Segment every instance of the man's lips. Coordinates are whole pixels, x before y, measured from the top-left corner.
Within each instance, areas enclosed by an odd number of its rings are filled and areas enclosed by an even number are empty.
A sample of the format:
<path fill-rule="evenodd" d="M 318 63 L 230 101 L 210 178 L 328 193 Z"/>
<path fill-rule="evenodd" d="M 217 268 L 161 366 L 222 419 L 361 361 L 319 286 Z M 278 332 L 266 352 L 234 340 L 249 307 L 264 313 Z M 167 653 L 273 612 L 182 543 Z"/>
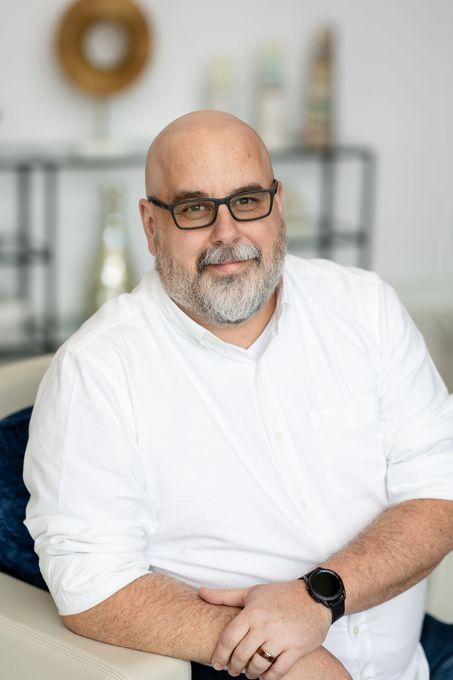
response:
<path fill-rule="evenodd" d="M 217 270 L 228 272 L 233 272 L 239 269 L 244 263 L 252 261 L 253 260 L 248 259 L 244 260 L 228 260 L 224 262 L 217 264 L 211 264 L 207 266 L 213 267 Z"/>

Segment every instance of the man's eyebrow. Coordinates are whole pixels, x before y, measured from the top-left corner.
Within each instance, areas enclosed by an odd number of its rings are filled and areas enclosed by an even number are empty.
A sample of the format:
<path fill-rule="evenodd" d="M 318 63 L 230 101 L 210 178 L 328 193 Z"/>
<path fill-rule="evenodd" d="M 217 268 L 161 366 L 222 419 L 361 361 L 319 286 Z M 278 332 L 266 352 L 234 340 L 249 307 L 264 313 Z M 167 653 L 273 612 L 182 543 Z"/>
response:
<path fill-rule="evenodd" d="M 185 190 L 177 193 L 171 201 L 175 203 L 180 201 L 201 198 L 217 198 L 211 196 L 205 192 L 193 190 Z M 245 185 L 241 186 L 234 189 L 227 195 L 234 195 L 234 194 L 263 189 L 264 187 L 258 183 L 252 183 Z"/>
<path fill-rule="evenodd" d="M 264 187 L 258 183 L 251 183 L 253 184 L 248 184 L 237 188 L 232 191 L 231 193 L 233 194 L 259 190 L 263 189 Z"/>
<path fill-rule="evenodd" d="M 200 198 L 209 198 L 208 194 L 205 192 L 193 190 L 185 190 L 177 193 L 173 198 L 172 202 L 176 202 L 193 199 Z"/>

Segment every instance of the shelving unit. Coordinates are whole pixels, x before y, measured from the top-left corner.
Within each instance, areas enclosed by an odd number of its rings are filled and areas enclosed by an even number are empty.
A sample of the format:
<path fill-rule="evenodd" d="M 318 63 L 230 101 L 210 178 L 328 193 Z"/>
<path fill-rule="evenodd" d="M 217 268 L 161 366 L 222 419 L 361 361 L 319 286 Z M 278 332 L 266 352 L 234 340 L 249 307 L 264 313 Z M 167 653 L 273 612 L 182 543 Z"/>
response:
<path fill-rule="evenodd" d="M 310 234 L 289 237 L 289 250 L 309 250 L 319 257 L 331 258 L 333 251 L 343 247 L 352 246 L 356 251 L 356 265 L 366 269 L 371 268 L 372 225 L 374 202 L 376 160 L 373 153 L 367 147 L 351 145 L 347 146 L 337 146 L 325 151 L 320 151 L 304 148 L 295 148 L 272 154 L 274 165 L 283 164 L 299 167 L 309 163 L 316 166 L 318 170 L 318 210 L 313 219 L 313 227 Z M 358 218 L 356 223 L 346 225 L 338 218 L 336 209 L 337 199 L 337 178 L 342 165 L 351 161 L 360 164 L 360 178 Z"/>
<path fill-rule="evenodd" d="M 42 238 L 38 242 L 32 232 L 33 217 L 32 213 L 33 177 L 36 172 L 42 174 L 44 191 L 50 200 L 52 193 L 52 184 L 56 169 L 45 158 L 8 149 L 0 151 L 0 173 L 11 173 L 15 180 L 14 185 L 15 222 L 13 230 L 8 230 L 6 236 L 0 227 L 0 269 L 13 276 L 14 300 L 29 307 L 24 330 L 25 340 L 19 344 L 16 342 L 9 347 L 4 339 L 8 334 L 9 328 L 1 328 L 0 358 L 4 356 L 26 356 L 53 349 L 53 330 L 55 321 L 56 279 L 56 265 L 53 246 L 56 229 L 52 200 L 45 201 L 45 212 L 42 218 L 46 228 Z M 39 319 L 35 319 L 31 313 L 30 306 L 32 291 L 31 268 L 40 264 L 44 270 L 44 282 L 43 309 Z"/>
<path fill-rule="evenodd" d="M 14 229 L 7 230 L 14 235 L 5 239 L 3 225 L 0 225 L 0 271 L 10 270 L 14 278 L 14 299 L 31 306 L 33 287 L 31 267 L 43 267 L 42 286 L 42 309 L 37 318 L 30 313 L 26 323 L 25 340 L 20 344 L 15 343 L 8 347 L 3 341 L 0 346 L 0 358 L 31 355 L 54 350 L 60 342 L 59 321 L 57 314 L 57 245 L 61 227 L 58 223 L 58 210 L 60 203 L 59 179 L 62 173 L 69 170 L 82 172 L 118 169 L 124 170 L 143 168 L 145 161 L 144 151 L 116 157 L 76 157 L 63 150 L 21 149 L 0 147 L 0 174 L 9 173 L 14 177 L 15 207 Z M 307 251 L 320 257 L 330 258 L 334 252 L 344 247 L 353 248 L 356 254 L 357 265 L 366 268 L 371 266 L 372 221 L 375 184 L 375 157 L 366 146 L 335 146 L 325 152 L 300 147 L 272 153 L 272 158 L 276 168 L 283 165 L 297 172 L 309 163 L 317 169 L 318 206 L 313 218 L 313 226 L 310 232 L 288 238 L 289 251 Z M 343 225 L 337 214 L 337 180 L 343 164 L 353 162 L 359 165 L 358 216 L 356 224 Z M 38 243 L 32 227 L 37 216 L 33 213 L 37 193 L 39 193 L 42 229 Z M 5 337 L 8 333 L 8 328 L 0 328 L 0 333 Z M 40 178 L 40 188 L 36 187 L 35 178 Z"/>

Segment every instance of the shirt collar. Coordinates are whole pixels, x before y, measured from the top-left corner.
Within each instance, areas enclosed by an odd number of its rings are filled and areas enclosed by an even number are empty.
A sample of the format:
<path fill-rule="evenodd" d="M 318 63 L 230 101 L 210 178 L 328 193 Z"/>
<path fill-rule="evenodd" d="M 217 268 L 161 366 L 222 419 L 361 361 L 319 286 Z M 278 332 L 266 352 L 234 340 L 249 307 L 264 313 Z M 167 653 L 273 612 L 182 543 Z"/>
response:
<path fill-rule="evenodd" d="M 196 322 L 183 311 L 170 297 L 165 290 L 160 280 L 159 275 L 156 270 L 150 270 L 145 277 L 145 284 L 153 299 L 158 303 L 169 322 L 175 326 L 193 341 L 198 342 L 204 345 L 228 348 L 233 350 L 237 349 L 235 345 L 224 342 L 211 332 Z M 277 290 L 277 302 L 275 311 L 269 323 L 272 324 L 272 336 L 277 335 L 282 318 L 288 306 L 287 281 L 284 271 L 282 279 L 278 285 Z"/>

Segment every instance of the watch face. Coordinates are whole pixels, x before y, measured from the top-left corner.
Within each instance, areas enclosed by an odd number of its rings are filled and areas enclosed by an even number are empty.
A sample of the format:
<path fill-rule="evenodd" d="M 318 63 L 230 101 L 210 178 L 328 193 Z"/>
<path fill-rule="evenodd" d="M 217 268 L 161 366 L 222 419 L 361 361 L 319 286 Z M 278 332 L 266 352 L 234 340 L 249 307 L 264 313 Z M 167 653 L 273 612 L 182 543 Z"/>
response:
<path fill-rule="evenodd" d="M 310 576 L 309 583 L 311 589 L 314 595 L 328 601 L 336 600 L 341 595 L 342 591 L 341 583 L 337 575 L 330 571 L 329 570 L 319 569 Z"/>

